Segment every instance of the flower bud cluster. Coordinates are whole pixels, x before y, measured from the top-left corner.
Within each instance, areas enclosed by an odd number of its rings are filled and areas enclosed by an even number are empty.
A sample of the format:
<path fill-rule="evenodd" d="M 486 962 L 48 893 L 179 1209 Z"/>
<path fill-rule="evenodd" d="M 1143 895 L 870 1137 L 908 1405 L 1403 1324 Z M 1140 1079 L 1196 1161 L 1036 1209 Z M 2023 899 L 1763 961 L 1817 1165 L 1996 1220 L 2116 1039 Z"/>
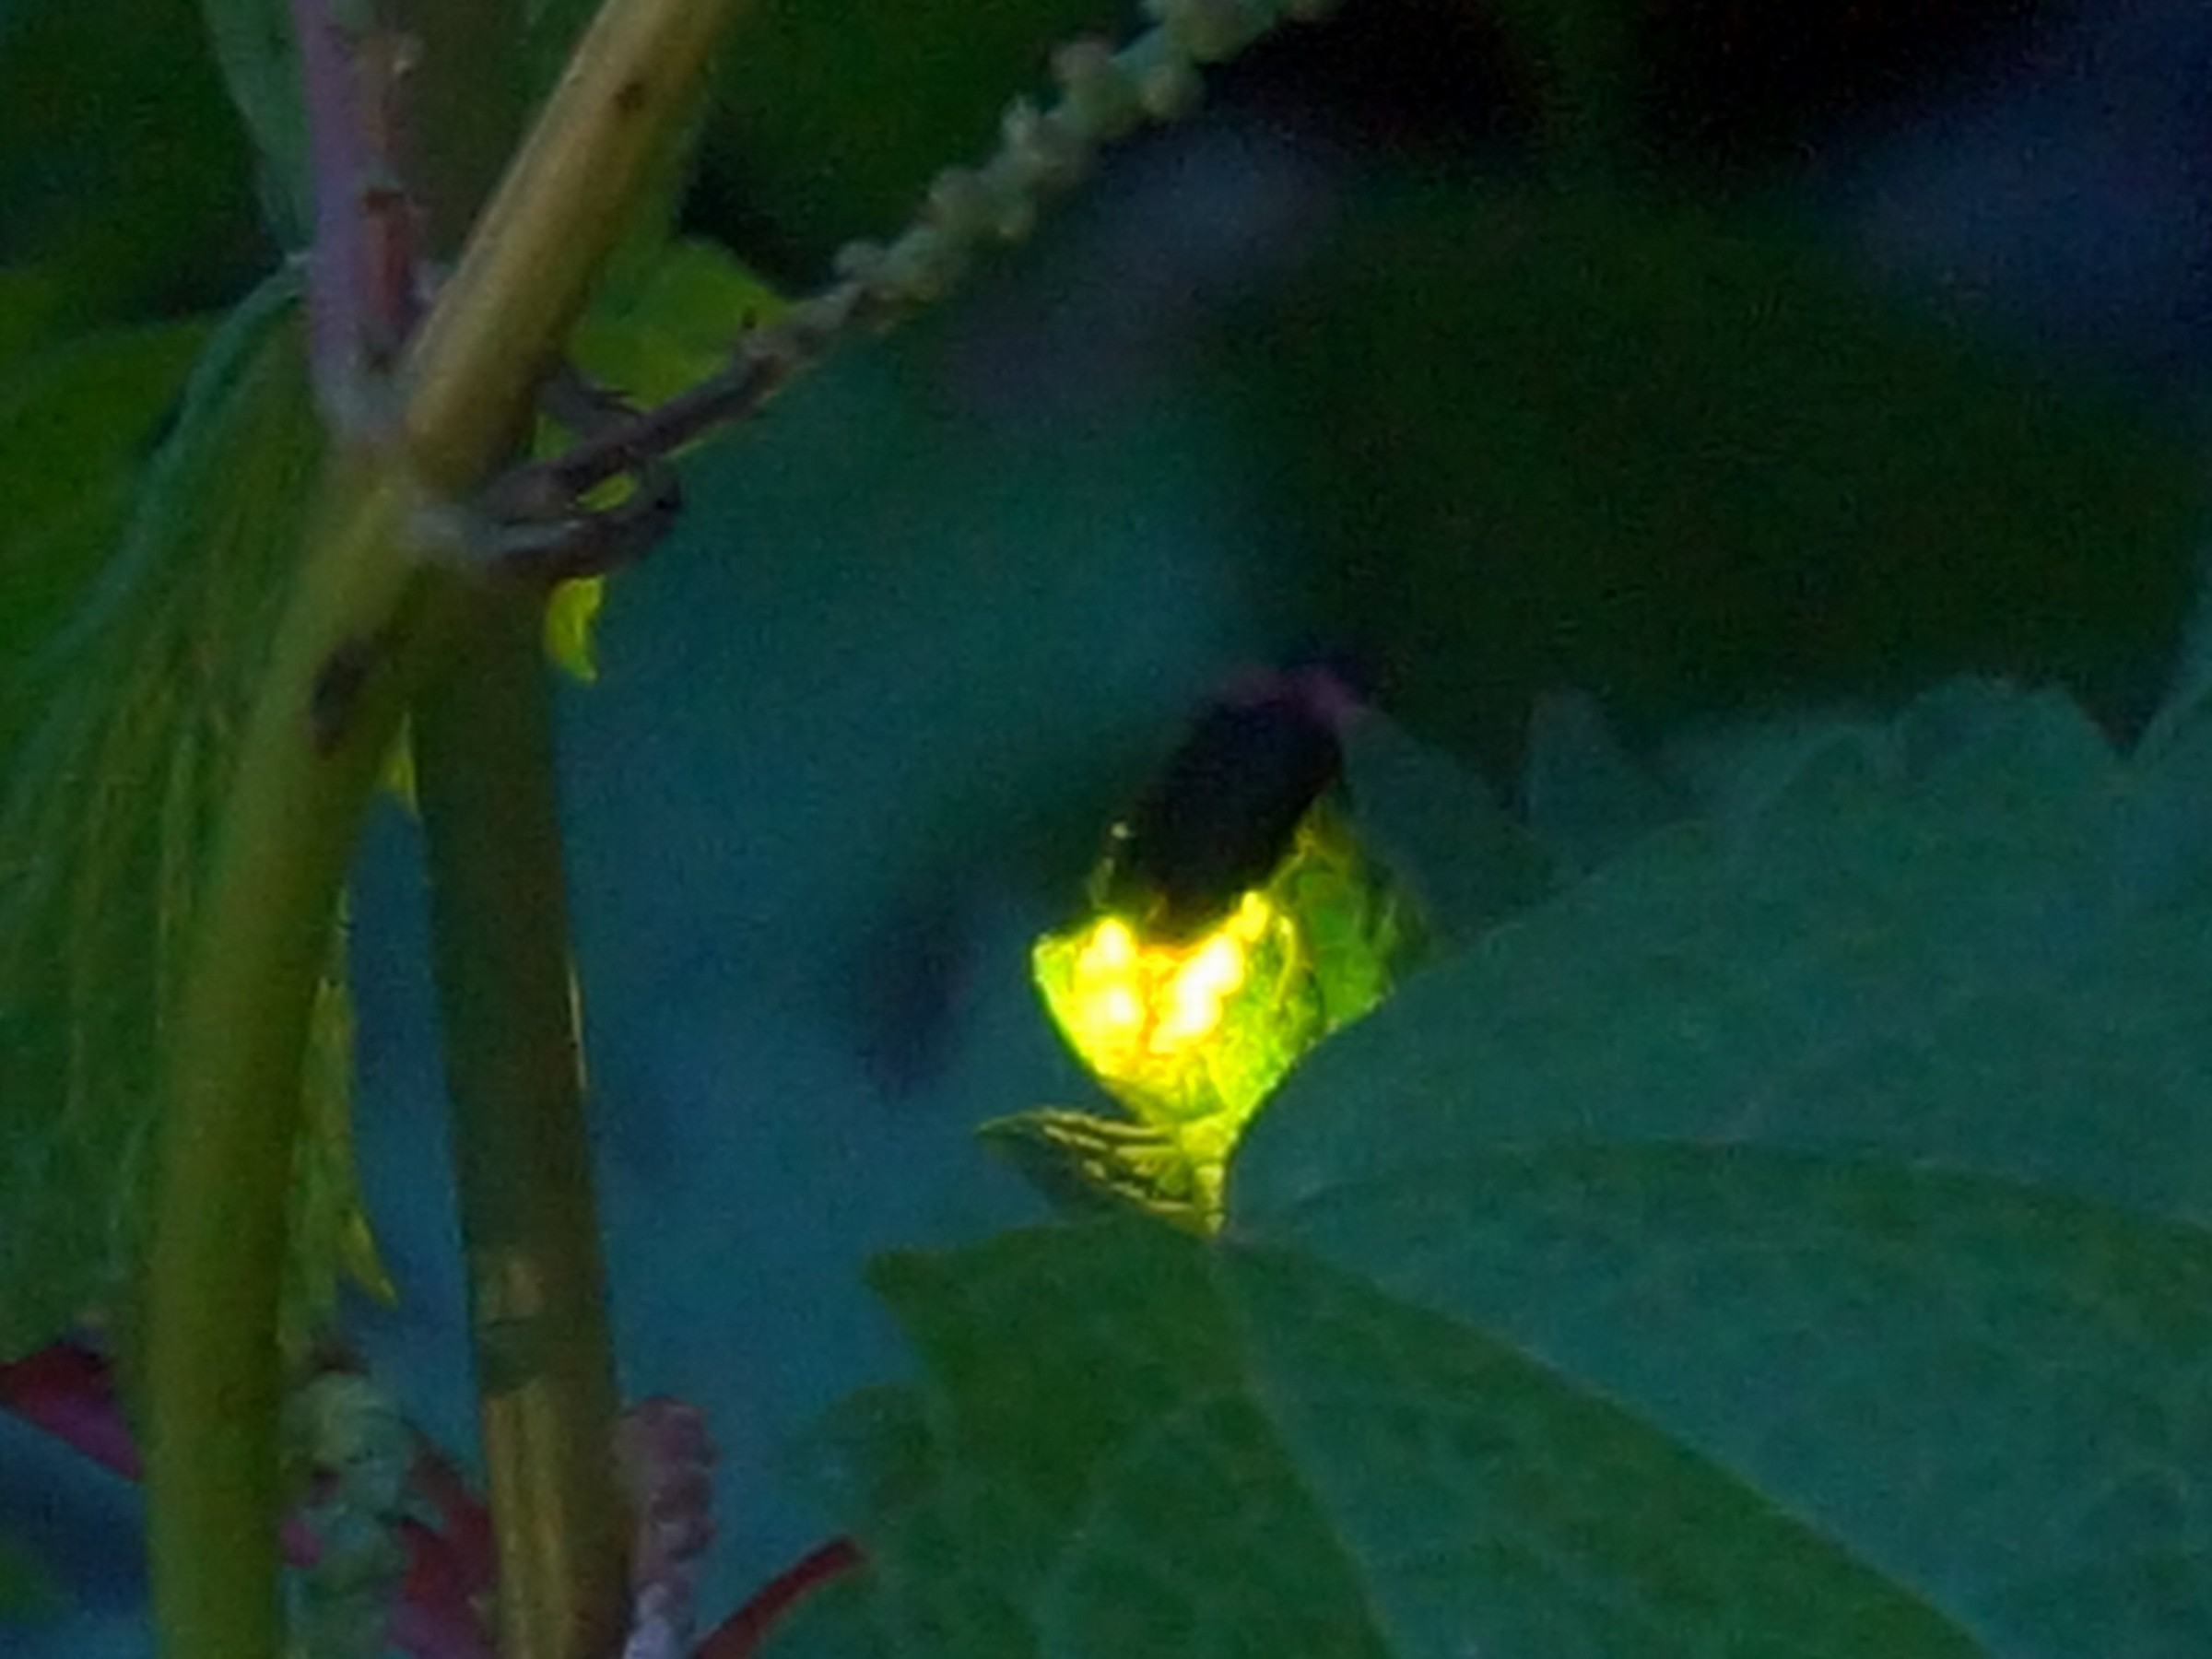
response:
<path fill-rule="evenodd" d="M 399 1530 L 410 1512 L 407 1481 L 416 1444 L 393 1396 L 372 1380 L 356 1372 L 332 1370 L 314 1376 L 287 1404 L 288 1425 L 296 1459 L 312 1472 L 313 1488 L 300 1515 L 314 1540 L 314 1558 L 291 1579 L 290 1651 L 322 1659 L 377 1659 L 387 1651 L 387 1628 L 408 1562 Z"/>
<path fill-rule="evenodd" d="M 1061 46 L 1050 60 L 1058 95 L 1045 105 L 1019 98 L 1005 112 L 996 151 L 979 167 L 949 167 L 937 175 L 915 220 L 888 244 L 864 241 L 847 243 L 835 259 L 837 280 L 830 288 L 799 303 L 753 337 L 747 348 L 759 359 L 809 360 L 853 323 L 883 324 L 945 297 L 963 279 L 980 249 L 1021 240 L 1032 229 L 1043 202 L 1083 178 L 1100 148 L 1149 123 L 1164 123 L 1193 113 L 1202 99 L 1200 67 L 1232 56 L 1284 20 L 1311 20 L 1325 14 L 1335 0 L 1144 0 L 1149 28 L 1118 51 L 1109 41 L 1084 38 Z"/>

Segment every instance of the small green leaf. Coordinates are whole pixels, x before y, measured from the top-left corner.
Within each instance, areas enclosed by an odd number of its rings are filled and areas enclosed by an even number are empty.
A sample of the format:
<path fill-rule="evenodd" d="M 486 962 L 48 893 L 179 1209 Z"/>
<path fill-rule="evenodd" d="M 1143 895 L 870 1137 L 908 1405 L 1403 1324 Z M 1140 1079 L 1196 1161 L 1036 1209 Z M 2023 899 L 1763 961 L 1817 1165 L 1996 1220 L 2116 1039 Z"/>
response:
<path fill-rule="evenodd" d="M 300 543 L 323 445 L 304 373 L 291 277 L 267 283 L 223 326 L 194 371 L 176 425 L 143 477 L 117 552 L 79 617 L 10 686 L 32 721 L 10 767 L 0 808 L 0 1214 L 7 1217 L 8 1248 L 0 1253 L 0 1357 L 33 1348 L 95 1310 L 118 1311 L 143 1237 L 161 1041 L 183 967 L 206 838 L 226 785 L 235 743 Z M 301 1253 L 288 1305 L 292 1339 L 327 1299 L 335 1260 L 359 1252 L 360 1223 L 343 1139 L 347 1025 L 335 979 L 323 1005 L 302 1081 L 310 1096 L 295 1220 Z"/>
<path fill-rule="evenodd" d="M 578 369 L 644 406 L 667 400 L 726 365 L 745 331 L 782 311 L 784 302 L 771 288 L 716 245 L 694 241 L 673 242 L 603 289 L 571 339 L 571 355 Z"/>
<path fill-rule="evenodd" d="M 590 576 L 563 582 L 555 588 L 547 602 L 544 629 L 547 653 L 553 662 L 580 682 L 590 684 L 599 677 L 593 643 L 593 631 L 605 601 L 606 578 Z M 403 778 L 392 780 L 391 786 L 411 804 L 414 795 L 411 760 Z M 412 753 L 404 742 L 398 752 Z"/>
<path fill-rule="evenodd" d="M 1171 1127 L 1123 1121 L 1067 1109 L 1043 1108 L 986 1122 L 976 1131 L 989 1148 L 1006 1159 L 1063 1212 L 1077 1217 L 1095 1216 L 1125 1205 L 1201 1233 L 1212 1226 L 1216 1199 L 1194 1170 L 1192 1159 Z"/>
<path fill-rule="evenodd" d="M 571 357 L 578 369 L 640 407 L 665 402 L 728 364 L 744 332 L 779 310 L 783 302 L 769 287 L 720 249 L 705 242 L 683 241 L 668 245 L 606 285 L 571 340 Z M 596 679 L 592 633 L 605 601 L 605 577 L 588 577 L 564 582 L 556 589 L 546 612 L 546 643 L 550 659 L 582 682 Z M 548 422 L 538 442 L 541 453 L 553 453 L 567 438 Z"/>

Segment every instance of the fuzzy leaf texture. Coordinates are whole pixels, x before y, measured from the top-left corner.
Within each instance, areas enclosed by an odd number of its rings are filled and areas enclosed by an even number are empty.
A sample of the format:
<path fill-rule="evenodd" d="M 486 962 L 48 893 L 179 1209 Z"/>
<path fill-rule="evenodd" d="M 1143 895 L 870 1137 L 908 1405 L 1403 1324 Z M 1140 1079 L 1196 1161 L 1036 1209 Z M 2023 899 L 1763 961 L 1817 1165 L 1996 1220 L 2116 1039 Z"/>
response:
<path fill-rule="evenodd" d="M 150 1197 L 151 1135 L 161 1088 L 159 1048 L 183 967 L 208 834 L 230 770 L 234 743 L 295 555 L 322 445 L 306 383 L 292 287 L 281 278 L 264 287 L 221 329 L 194 371 L 171 433 L 145 469 L 113 558 L 76 615 L 35 646 L 21 642 L 0 710 L 22 738 L 8 752 L 0 840 L 0 1358 L 12 1358 L 54 1337 L 89 1312 L 122 1311 Z M 318 1002 L 304 1073 L 308 1127 L 300 1148 L 287 1329 L 297 1340 L 326 1316 L 341 1265 L 380 1281 L 355 1193 L 347 1133 L 348 1021 L 334 940 L 332 976 Z"/>
<path fill-rule="evenodd" d="M 793 1641 L 909 1655 L 1305 1654 L 1562 1659 L 1655 1655 L 2185 1655 L 2212 1641 L 2212 724 L 2182 710 L 2155 753 L 2124 760 L 2067 700 L 1968 681 L 1925 698 L 1891 724 L 1836 723 L 1709 750 L 1686 792 L 1705 809 L 1650 833 L 1578 883 L 1510 918 L 1315 1051 L 1253 1125 L 1231 1170 L 1227 1230 L 1210 1245 L 1139 1220 L 1049 1229 L 881 1265 L 877 1281 L 922 1356 L 926 1382 L 853 1402 L 827 1430 L 834 1481 L 874 1564 L 832 1618 L 799 1621 Z"/>

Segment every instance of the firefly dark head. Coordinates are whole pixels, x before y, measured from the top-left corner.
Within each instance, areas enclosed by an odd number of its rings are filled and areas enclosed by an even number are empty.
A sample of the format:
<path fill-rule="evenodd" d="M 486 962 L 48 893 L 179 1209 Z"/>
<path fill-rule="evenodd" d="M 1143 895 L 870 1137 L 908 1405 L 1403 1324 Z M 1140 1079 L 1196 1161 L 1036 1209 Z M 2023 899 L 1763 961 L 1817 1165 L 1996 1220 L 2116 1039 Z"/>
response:
<path fill-rule="evenodd" d="M 1342 773 L 1340 730 L 1355 707 L 1355 695 L 1341 677 L 1324 666 L 1307 665 L 1253 677 L 1206 709 L 1143 796 L 1109 835 L 1103 900 L 1108 907 L 1128 915 L 1150 936 L 1173 944 L 1194 938 L 1226 915 L 1244 891 L 1265 883 L 1289 850 L 1300 821 Z"/>

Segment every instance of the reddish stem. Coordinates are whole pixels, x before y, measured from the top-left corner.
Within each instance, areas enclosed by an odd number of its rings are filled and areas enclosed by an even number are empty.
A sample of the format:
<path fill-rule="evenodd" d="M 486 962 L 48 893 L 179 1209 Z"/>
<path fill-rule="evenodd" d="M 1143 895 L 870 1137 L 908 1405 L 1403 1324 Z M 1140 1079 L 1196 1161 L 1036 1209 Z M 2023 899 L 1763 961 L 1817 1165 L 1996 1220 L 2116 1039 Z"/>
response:
<path fill-rule="evenodd" d="M 108 1362 L 88 1348 L 67 1342 L 57 1343 L 17 1361 L 0 1366 L 0 1406 L 125 1478 L 136 1481 L 141 1476 L 141 1464 L 116 1402 Z"/>
<path fill-rule="evenodd" d="M 856 1542 L 841 1536 L 821 1546 L 766 1584 L 708 1637 L 697 1650 L 692 1659 L 753 1659 L 774 1627 L 800 1600 L 831 1580 L 865 1565 L 865 1558 Z"/>

